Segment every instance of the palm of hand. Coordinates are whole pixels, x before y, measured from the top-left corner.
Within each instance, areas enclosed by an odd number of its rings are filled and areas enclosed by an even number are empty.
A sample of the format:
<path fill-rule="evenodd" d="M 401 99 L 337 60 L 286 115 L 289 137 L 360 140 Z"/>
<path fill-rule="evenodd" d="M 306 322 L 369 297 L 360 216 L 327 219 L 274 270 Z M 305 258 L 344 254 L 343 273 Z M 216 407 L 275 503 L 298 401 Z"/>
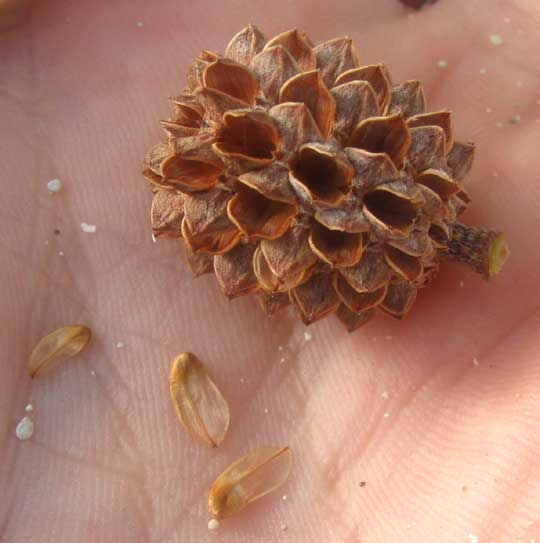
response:
<path fill-rule="evenodd" d="M 527 55 L 540 48 L 537 32 L 540 11 L 532 0 L 443 2 L 409 18 L 395 1 L 344 3 L 339 10 L 323 1 L 293 9 L 287 1 L 274 4 L 275 20 L 267 15 L 264 1 L 216 9 L 210 0 L 193 5 L 162 2 L 159 11 L 103 2 L 83 6 L 60 1 L 36 8 L 31 22 L 0 38 L 4 53 L 1 97 L 4 212 L 2 218 L 3 399 L 1 485 L 6 491 L 0 509 L 0 533 L 5 541 L 214 541 L 206 526 L 205 492 L 216 474 L 233 459 L 256 446 L 290 444 L 297 460 L 283 500 L 272 496 L 221 527 L 220 541 L 343 541 L 384 542 L 453 541 L 540 541 L 540 471 L 535 453 L 539 441 L 535 416 L 540 394 L 537 273 L 540 257 L 534 252 L 537 205 L 538 80 Z M 302 326 L 289 314 L 268 321 L 251 298 L 228 303 L 210 276 L 194 282 L 175 242 L 152 244 L 146 219 L 150 199 L 138 172 L 142 156 L 158 136 L 156 119 L 166 115 L 163 98 L 182 88 L 182 70 L 201 48 L 220 49 L 249 17 L 269 34 L 302 24 L 317 41 L 350 33 L 366 63 L 385 60 L 396 79 L 422 79 L 431 109 L 452 107 L 457 138 L 478 143 L 477 162 L 468 179 L 473 202 L 467 221 L 504 229 L 514 254 L 503 274 L 489 285 L 456 267 L 445 268 L 431 290 L 422 293 L 411 315 L 401 323 L 382 318 L 350 336 L 332 319 L 312 326 L 313 340 L 305 341 Z M 173 354 L 187 349 L 201 354 L 229 400 L 234 420 L 223 447 L 210 451 L 188 439 L 178 424 L 167 395 L 168 364 Z M 30 383 L 25 373 L 26 358 L 34 340 L 59 324 L 86 322 L 94 329 L 94 345 L 79 358 L 43 380 Z M 18 443 L 12 430 L 29 398 L 35 405 L 36 434 L 31 442 Z M 44 182 L 57 176 L 65 180 L 65 192 L 50 198 Z M 487 38 L 492 31 L 504 35 L 507 43 L 495 49 Z M 79 222 L 97 223 L 95 236 L 80 232 Z M 517 114 L 522 118 L 517 125 L 495 126 Z M 449 61 L 446 70 L 436 68 L 439 58 Z"/>

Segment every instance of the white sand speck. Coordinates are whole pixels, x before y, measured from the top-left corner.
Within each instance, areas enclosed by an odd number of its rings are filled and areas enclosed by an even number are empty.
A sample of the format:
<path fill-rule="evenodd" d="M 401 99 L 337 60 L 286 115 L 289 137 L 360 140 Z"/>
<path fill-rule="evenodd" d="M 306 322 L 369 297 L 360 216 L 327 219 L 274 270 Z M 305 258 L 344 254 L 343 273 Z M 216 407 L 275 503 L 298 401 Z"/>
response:
<path fill-rule="evenodd" d="M 264 408 L 264 413 L 267 414 L 269 413 L 269 409 L 268 408 Z"/>
<path fill-rule="evenodd" d="M 280 358 L 280 363 L 283 364 L 287 361 L 286 360 L 285 357 L 281 357 L 283 358 Z"/>
<path fill-rule="evenodd" d="M 125 345 L 125 343 L 121 341 L 119 341 L 118 343 L 117 341 L 116 347 L 119 349 L 123 348 Z"/>
<path fill-rule="evenodd" d="M 283 501 L 287 501 L 288 497 L 287 495 L 283 495 L 282 498 Z"/>
<path fill-rule="evenodd" d="M 95 233 L 97 229 L 96 225 L 87 223 L 86 222 L 82 222 L 81 224 L 80 222 L 80 227 L 83 232 L 91 234 Z"/>
<path fill-rule="evenodd" d="M 489 40 L 492 45 L 495 46 L 499 46 L 503 44 L 505 42 L 504 41 L 501 35 L 497 34 L 490 34 L 489 36 Z"/>
<path fill-rule="evenodd" d="M 62 181 L 56 178 L 51 180 L 47 183 L 47 187 L 48 191 L 52 194 L 57 193 L 61 191 L 63 187 Z"/>
<path fill-rule="evenodd" d="M 33 404 L 29 403 L 31 404 L 26 405 L 25 410 L 27 412 L 32 412 L 33 410 Z"/>
<path fill-rule="evenodd" d="M 471 533 L 471 534 L 468 535 L 468 540 L 469 538 L 470 543 L 479 543 L 479 539 L 477 535 Z"/>
<path fill-rule="evenodd" d="M 485 75 L 487 73 L 487 69 L 484 67 L 480 69 L 479 72 L 481 75 Z"/>
<path fill-rule="evenodd" d="M 63 251 L 59 251 L 58 254 L 58 255 L 63 257 L 65 254 Z"/>
<path fill-rule="evenodd" d="M 304 338 L 306 342 L 309 341 L 313 339 L 313 337 L 312 333 L 308 331 L 304 331 Z"/>
<path fill-rule="evenodd" d="M 30 439 L 32 437 L 34 430 L 34 423 L 29 417 L 25 417 L 21 419 L 16 428 L 16 435 L 18 439 L 22 441 Z"/>
<path fill-rule="evenodd" d="M 136 24 L 136 25 L 138 28 L 142 28 L 144 25 L 145 24 L 141 21 L 138 21 Z"/>
<path fill-rule="evenodd" d="M 220 524 L 218 520 L 214 518 L 213 518 L 209 520 L 208 525 L 208 530 L 213 531 L 217 530 L 219 528 Z"/>
<path fill-rule="evenodd" d="M 384 418 L 388 418 L 390 415 L 390 413 L 389 412 L 385 412 L 383 415 Z"/>
<path fill-rule="evenodd" d="M 157 243 L 157 240 L 154 234 L 152 232 L 152 235 L 151 235 L 153 243 Z"/>
<path fill-rule="evenodd" d="M 387 391 L 383 391 L 381 394 L 381 397 L 384 399 L 388 399 L 389 397 L 389 393 Z"/>
<path fill-rule="evenodd" d="M 287 524 L 283 523 L 280 526 L 280 527 L 282 531 L 286 531 L 288 527 Z"/>
<path fill-rule="evenodd" d="M 486 107 L 486 110 L 485 108 L 486 113 L 492 113 L 493 111 L 494 110 L 490 107 Z"/>
<path fill-rule="evenodd" d="M 448 67 L 448 61 L 443 59 L 439 60 L 438 59 L 437 66 L 440 68 L 444 69 L 444 68 Z"/>

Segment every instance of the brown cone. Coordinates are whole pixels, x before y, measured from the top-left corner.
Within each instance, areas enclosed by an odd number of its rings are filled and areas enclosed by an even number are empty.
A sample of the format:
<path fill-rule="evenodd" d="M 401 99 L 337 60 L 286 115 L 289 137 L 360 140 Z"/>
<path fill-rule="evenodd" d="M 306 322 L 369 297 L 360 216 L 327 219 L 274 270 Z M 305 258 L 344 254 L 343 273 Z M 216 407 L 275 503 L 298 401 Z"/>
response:
<path fill-rule="evenodd" d="M 195 275 L 214 272 L 225 295 L 231 298 L 254 292 L 269 315 L 292 303 L 306 325 L 334 313 L 351 332 L 371 319 L 378 310 L 401 319 L 413 306 L 418 289 L 431 283 L 442 260 L 460 260 L 487 277 L 502 267 L 501 237 L 482 229 L 469 229 L 456 222 L 470 202 L 462 183 L 473 162 L 474 144 L 455 142 L 450 111 L 427 111 L 421 83 L 414 80 L 394 84 L 384 64 L 362 66 L 351 38 L 337 38 L 314 47 L 306 34 L 293 28 L 269 40 L 252 24 L 232 38 L 223 55 L 204 50 L 189 68 L 185 90 L 173 99 L 174 117 L 161 122 L 167 137 L 146 156 L 143 174 L 153 187 L 152 226 L 154 235 L 184 240 L 188 261 Z"/>

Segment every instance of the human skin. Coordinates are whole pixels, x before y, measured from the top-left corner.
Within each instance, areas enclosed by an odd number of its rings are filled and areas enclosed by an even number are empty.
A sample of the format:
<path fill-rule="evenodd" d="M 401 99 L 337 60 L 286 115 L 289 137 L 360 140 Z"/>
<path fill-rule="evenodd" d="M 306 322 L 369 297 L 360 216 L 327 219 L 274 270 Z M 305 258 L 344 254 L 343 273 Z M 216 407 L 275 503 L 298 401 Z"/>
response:
<path fill-rule="evenodd" d="M 540 541 L 540 309 L 538 232 L 540 115 L 538 66 L 540 6 L 536 0 L 443 0 L 417 13 L 406 9 L 395 0 L 301 1 L 91 1 L 54 0 L 32 4 L 26 17 L 0 35 L 0 168 L 2 212 L 0 218 L 0 370 L 0 539 L 3 543 L 124 542 L 164 543 L 209 542 L 514 543 Z M 445 264 L 431 288 L 421 292 L 411 314 L 401 322 L 382 316 L 351 335 L 333 317 L 311 326 L 312 340 L 304 340 L 304 327 L 290 311 L 269 320 L 251 297 L 228 302 L 211 275 L 194 280 L 183 257 L 180 242 L 151 240 L 149 218 L 151 195 L 140 173 L 143 154 L 161 137 L 157 120 L 169 114 L 166 97 L 182 91 L 187 65 L 202 49 L 223 50 L 229 38 L 251 21 L 270 36 L 298 25 L 316 42 L 347 34 L 355 40 L 363 63 L 386 62 L 395 81 L 417 78 L 422 80 L 430 109 L 451 108 L 457 139 L 477 142 L 477 161 L 466 182 L 473 200 L 464 222 L 503 229 L 513 252 L 502 273 L 488 283 L 459 265 Z M 294 451 L 294 468 L 284 488 L 222 523 L 217 534 L 208 532 L 207 491 L 215 476 L 238 456 L 260 445 L 288 445 Z M 189 438 L 177 420 L 166 390 L 172 356 L 187 349 L 200 355 L 231 405 L 232 419 L 228 435 L 219 449 L 208 449 Z M 29 352 L 39 338 L 62 324 L 87 323 L 95 333 L 90 348 L 41 379 L 30 380 L 26 369 Z M 13 429 L 31 401 L 36 432 L 30 441 L 18 442 Z M 61 178 L 65 189 L 54 197 L 47 193 L 47 180 Z M 80 231 L 81 221 L 98 225 L 95 235 Z M 491 33 L 501 34 L 505 42 L 496 48 L 488 39 Z"/>

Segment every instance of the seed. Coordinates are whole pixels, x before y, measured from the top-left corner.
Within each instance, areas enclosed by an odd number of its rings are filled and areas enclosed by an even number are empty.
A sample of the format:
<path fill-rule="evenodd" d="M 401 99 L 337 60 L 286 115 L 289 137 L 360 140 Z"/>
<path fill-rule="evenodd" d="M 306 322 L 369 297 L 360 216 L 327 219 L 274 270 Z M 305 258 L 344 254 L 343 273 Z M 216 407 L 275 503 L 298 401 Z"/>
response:
<path fill-rule="evenodd" d="M 264 496 L 278 488 L 286 481 L 292 466 L 292 453 L 288 447 L 266 447 L 252 451 L 233 463 L 217 477 L 210 490 L 208 503 L 211 514 L 218 519 L 228 517 L 242 510 L 250 503 Z"/>
<path fill-rule="evenodd" d="M 211 447 L 217 447 L 224 439 L 230 420 L 230 413 L 228 405 L 222 394 L 210 377 L 200 360 L 194 355 L 186 352 L 179 355 L 173 359 L 170 375 L 170 392 L 171 398 L 181 423 L 191 436 Z"/>
<path fill-rule="evenodd" d="M 29 372 L 32 377 L 38 377 L 54 368 L 58 363 L 79 353 L 87 346 L 91 338 L 91 330 L 87 326 L 81 325 L 70 325 L 59 328 L 41 339 L 37 344 L 31 354 L 29 365 Z"/>

